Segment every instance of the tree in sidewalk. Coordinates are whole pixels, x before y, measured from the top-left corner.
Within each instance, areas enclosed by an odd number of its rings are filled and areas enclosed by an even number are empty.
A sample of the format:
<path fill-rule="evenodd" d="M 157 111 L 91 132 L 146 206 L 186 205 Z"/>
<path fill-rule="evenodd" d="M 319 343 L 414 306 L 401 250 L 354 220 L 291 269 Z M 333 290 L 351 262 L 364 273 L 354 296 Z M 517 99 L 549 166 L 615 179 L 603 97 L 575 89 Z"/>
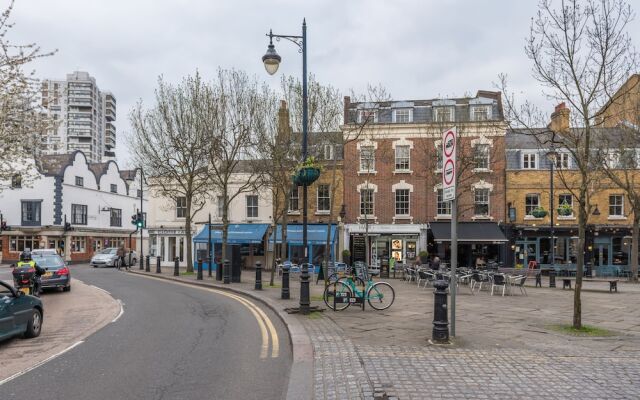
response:
<path fill-rule="evenodd" d="M 543 91 L 547 98 L 557 103 L 565 103 L 572 109 L 567 126 L 560 126 L 551 130 L 535 129 L 547 125 L 549 118 L 530 103 L 515 107 L 513 96 L 505 96 L 506 108 L 514 128 L 538 138 L 541 144 L 551 136 L 555 149 L 569 153 L 575 164 L 575 170 L 571 177 L 571 186 L 578 205 L 578 237 L 577 266 L 572 325 L 576 330 L 582 327 L 582 314 L 581 291 L 585 260 L 584 254 L 587 225 L 592 209 L 590 197 L 593 187 L 597 186 L 601 172 L 594 168 L 595 130 L 599 123 L 603 107 L 621 95 L 617 90 L 637 67 L 637 56 L 626 28 L 633 17 L 632 8 L 623 0 L 564 0 L 560 1 L 540 0 L 538 13 L 532 22 L 531 31 L 524 50 L 533 65 L 533 77 L 544 87 Z M 506 80 L 503 75 L 501 79 L 502 89 L 506 93 Z"/>
<path fill-rule="evenodd" d="M 220 202 L 219 206 L 222 212 L 222 257 L 225 258 L 227 253 L 229 217 L 229 207 L 232 202 L 243 194 L 257 194 L 262 182 L 259 170 L 255 168 L 254 160 L 258 158 L 259 132 L 273 128 L 273 97 L 270 89 L 251 78 L 246 73 L 235 70 L 219 70 L 211 86 L 211 94 L 207 101 L 211 111 L 206 117 L 207 121 L 206 126 L 210 143 L 207 147 L 207 157 L 209 168 L 208 183 L 211 191 L 216 193 Z"/>
<path fill-rule="evenodd" d="M 27 159 L 33 159 L 37 157 L 41 136 L 46 134 L 50 130 L 55 128 L 53 121 L 45 112 L 38 102 L 40 91 L 39 81 L 35 77 L 35 71 L 25 71 L 29 64 L 38 59 L 52 55 L 56 52 L 45 52 L 35 43 L 21 45 L 12 43 L 9 39 L 10 32 L 14 25 L 10 20 L 15 1 L 11 0 L 0 16 L 0 176 L 0 191 L 14 184 L 28 185 L 31 181 L 37 177 L 37 171 Z"/>
<path fill-rule="evenodd" d="M 185 78 L 177 85 L 168 84 L 160 76 L 155 94 L 155 104 L 147 109 L 140 100 L 130 113 L 130 119 L 133 131 L 129 144 L 135 164 L 142 167 L 147 177 L 154 196 L 159 196 L 170 200 L 169 206 L 171 210 L 184 207 L 184 227 L 187 245 L 187 272 L 193 272 L 192 239 L 192 222 L 209 197 L 208 190 L 209 165 L 207 156 L 209 147 L 215 144 L 210 140 L 209 119 L 214 111 L 211 104 L 212 88 L 202 80 L 200 73 Z"/>

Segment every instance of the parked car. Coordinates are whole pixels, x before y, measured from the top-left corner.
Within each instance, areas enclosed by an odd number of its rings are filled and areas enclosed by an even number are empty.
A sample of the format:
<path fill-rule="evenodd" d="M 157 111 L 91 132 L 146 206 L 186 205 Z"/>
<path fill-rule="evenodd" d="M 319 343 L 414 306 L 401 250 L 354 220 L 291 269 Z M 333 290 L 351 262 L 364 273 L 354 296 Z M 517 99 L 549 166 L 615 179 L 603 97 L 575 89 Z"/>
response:
<path fill-rule="evenodd" d="M 0 340 L 4 340 L 17 335 L 23 335 L 27 338 L 32 338 L 40 335 L 43 319 L 43 306 L 42 302 L 39 298 L 17 291 L 7 283 L 0 281 Z"/>
<path fill-rule="evenodd" d="M 42 289 L 61 288 L 66 292 L 71 291 L 71 274 L 68 267 L 60 256 L 47 254 L 45 255 L 37 256 L 33 256 L 33 260 L 40 266 L 48 270 L 45 274 L 41 276 Z"/>
<path fill-rule="evenodd" d="M 95 268 L 100 267 L 116 267 L 120 261 L 118 258 L 117 253 L 118 248 L 110 247 L 111 248 L 106 248 L 99 252 L 94 255 L 89 264 Z M 137 255 L 135 251 L 131 251 L 131 265 L 135 265 L 137 262 Z M 125 265 L 129 262 L 128 252 L 125 258 Z"/>

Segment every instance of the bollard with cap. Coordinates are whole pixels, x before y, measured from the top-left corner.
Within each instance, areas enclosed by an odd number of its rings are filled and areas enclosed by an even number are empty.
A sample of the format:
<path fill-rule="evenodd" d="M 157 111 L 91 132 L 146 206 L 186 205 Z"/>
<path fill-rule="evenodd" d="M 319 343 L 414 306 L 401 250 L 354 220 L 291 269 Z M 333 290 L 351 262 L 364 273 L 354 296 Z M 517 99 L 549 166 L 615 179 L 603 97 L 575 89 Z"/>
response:
<path fill-rule="evenodd" d="M 146 265 L 145 272 L 150 272 L 150 258 L 147 254 L 146 259 Z M 142 261 L 141 259 L 141 263 L 142 265 Z"/>
<path fill-rule="evenodd" d="M 306 315 L 310 313 L 310 281 L 309 266 L 311 264 L 305 263 L 301 266 L 300 285 L 300 295 L 299 306 L 301 314 Z"/>
<path fill-rule="evenodd" d="M 432 340 L 437 343 L 446 343 L 449 341 L 448 314 L 448 283 L 444 280 L 438 280 L 433 283 L 434 288 L 434 314 L 432 336 Z"/>
<path fill-rule="evenodd" d="M 179 259 L 180 258 L 176 257 L 174 259 L 174 276 L 179 276 Z"/>
<path fill-rule="evenodd" d="M 161 262 L 160 257 L 156 257 L 156 273 L 160 274 L 161 272 Z M 148 255 L 147 257 L 149 257 Z"/>
<path fill-rule="evenodd" d="M 262 290 L 262 265 L 260 261 L 256 261 L 256 269 L 255 286 L 255 290 Z"/>
<path fill-rule="evenodd" d="M 225 259 L 223 262 L 223 284 L 230 284 L 231 280 L 231 273 L 230 268 L 231 268 L 229 260 Z"/>
<path fill-rule="evenodd" d="M 282 267 L 282 282 L 281 295 L 281 299 L 290 299 L 289 280 L 289 270 L 290 266 L 288 264 L 284 264 Z"/>
<path fill-rule="evenodd" d="M 203 280 L 203 272 L 202 259 L 198 259 L 197 264 L 197 280 Z"/>

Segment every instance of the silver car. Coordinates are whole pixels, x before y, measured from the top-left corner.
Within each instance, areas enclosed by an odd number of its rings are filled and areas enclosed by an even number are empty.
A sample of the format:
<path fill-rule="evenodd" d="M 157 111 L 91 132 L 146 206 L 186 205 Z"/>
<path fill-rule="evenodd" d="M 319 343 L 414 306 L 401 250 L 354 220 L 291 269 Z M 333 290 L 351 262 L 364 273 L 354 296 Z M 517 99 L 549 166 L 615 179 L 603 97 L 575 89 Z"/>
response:
<path fill-rule="evenodd" d="M 114 247 L 110 248 L 106 248 L 95 254 L 90 261 L 90 265 L 95 268 L 100 267 L 118 267 L 120 262 L 118 255 L 118 249 Z M 135 251 L 131 251 L 131 265 L 135 265 L 137 262 L 137 255 Z M 128 253 L 125 257 L 125 265 L 129 263 L 129 258 Z"/>

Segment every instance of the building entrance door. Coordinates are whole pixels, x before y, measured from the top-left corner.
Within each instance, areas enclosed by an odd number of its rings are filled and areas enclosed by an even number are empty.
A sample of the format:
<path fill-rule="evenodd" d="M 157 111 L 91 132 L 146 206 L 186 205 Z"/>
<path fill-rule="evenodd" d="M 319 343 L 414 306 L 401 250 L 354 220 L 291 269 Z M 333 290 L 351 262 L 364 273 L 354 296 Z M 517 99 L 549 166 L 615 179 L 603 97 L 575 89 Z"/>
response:
<path fill-rule="evenodd" d="M 609 244 L 596 244 L 595 252 L 594 256 L 595 260 L 595 266 L 605 266 L 610 264 L 609 261 L 610 247 L 612 246 Z"/>

